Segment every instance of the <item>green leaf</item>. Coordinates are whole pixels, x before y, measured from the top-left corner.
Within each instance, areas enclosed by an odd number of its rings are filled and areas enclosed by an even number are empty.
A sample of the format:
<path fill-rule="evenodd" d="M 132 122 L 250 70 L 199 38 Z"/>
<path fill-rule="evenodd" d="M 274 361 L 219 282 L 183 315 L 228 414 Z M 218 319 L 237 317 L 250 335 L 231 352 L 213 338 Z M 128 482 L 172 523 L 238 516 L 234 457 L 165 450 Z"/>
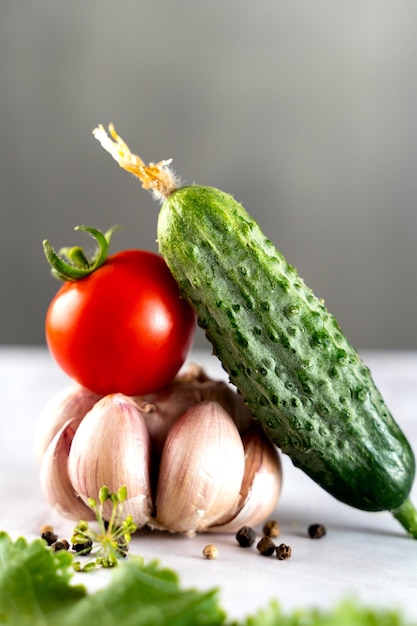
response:
<path fill-rule="evenodd" d="M 408 623 L 397 611 L 380 610 L 364 607 L 352 600 L 345 600 L 331 610 L 326 611 L 313 608 L 309 609 L 297 609 L 290 614 L 284 614 L 277 602 L 272 602 L 264 609 L 259 610 L 256 614 L 247 618 L 240 624 L 236 622 L 229 626 L 416 626 Z"/>
<path fill-rule="evenodd" d="M 85 596 L 87 592 L 84 586 L 70 586 L 71 574 L 72 555 L 65 551 L 55 552 L 46 547 L 45 541 L 39 539 L 30 544 L 23 538 L 19 538 L 14 544 L 7 533 L 0 531 L 0 623 L 10 624 L 14 626 L 33 625 L 52 623 L 53 616 L 64 611 Z M 45 615 L 50 616 L 51 622 L 42 621 Z"/>

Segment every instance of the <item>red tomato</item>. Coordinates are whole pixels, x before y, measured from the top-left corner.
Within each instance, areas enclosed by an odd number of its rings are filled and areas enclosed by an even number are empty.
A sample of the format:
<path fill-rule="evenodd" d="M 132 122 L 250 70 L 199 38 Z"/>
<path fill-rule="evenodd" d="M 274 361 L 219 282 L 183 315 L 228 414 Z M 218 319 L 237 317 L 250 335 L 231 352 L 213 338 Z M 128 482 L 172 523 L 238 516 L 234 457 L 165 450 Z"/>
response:
<path fill-rule="evenodd" d="M 104 265 L 86 277 L 74 282 L 65 282 L 52 301 L 46 314 L 46 340 L 51 353 L 62 369 L 72 378 L 85 387 L 100 394 L 119 392 L 129 395 L 139 395 L 159 390 L 171 382 L 184 362 L 191 346 L 195 327 L 195 315 L 189 304 L 180 295 L 179 289 L 163 258 L 154 253 L 140 250 L 128 250 L 111 255 Z"/>

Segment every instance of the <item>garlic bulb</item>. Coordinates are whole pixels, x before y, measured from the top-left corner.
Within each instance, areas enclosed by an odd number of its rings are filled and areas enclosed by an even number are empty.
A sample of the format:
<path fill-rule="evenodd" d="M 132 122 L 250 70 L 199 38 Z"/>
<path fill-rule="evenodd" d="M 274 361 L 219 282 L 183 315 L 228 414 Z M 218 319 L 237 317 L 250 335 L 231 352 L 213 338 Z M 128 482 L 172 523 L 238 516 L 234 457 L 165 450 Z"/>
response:
<path fill-rule="evenodd" d="M 74 519 L 92 519 L 92 513 L 86 504 L 89 497 L 96 498 L 101 486 L 106 485 L 113 493 L 126 484 L 128 497 L 124 505 L 124 514 L 131 514 L 136 525 L 189 534 L 206 531 L 234 532 L 242 525 L 260 523 L 271 513 L 279 497 L 281 484 L 281 464 L 277 449 L 269 441 L 238 394 L 227 383 L 211 380 L 199 366 L 192 364 L 161 393 L 138 397 L 114 394 L 100 398 L 78 387 L 65 391 L 50 403 L 40 419 L 37 429 L 36 445 L 40 459 L 42 489 L 51 506 L 64 516 Z"/>

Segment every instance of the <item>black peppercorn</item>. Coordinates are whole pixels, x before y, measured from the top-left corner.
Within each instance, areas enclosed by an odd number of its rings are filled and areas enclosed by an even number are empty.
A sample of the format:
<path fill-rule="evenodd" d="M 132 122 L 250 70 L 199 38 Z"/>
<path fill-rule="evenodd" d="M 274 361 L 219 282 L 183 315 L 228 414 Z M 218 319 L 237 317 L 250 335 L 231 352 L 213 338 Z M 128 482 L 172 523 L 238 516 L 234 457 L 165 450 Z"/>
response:
<path fill-rule="evenodd" d="M 67 540 L 63 539 L 55 541 L 51 546 L 50 546 L 52 550 L 57 551 L 65 550 L 69 550 L 69 544 Z"/>
<path fill-rule="evenodd" d="M 272 539 L 266 536 L 265 536 L 260 539 L 260 540 L 257 545 L 257 548 L 260 553 L 264 556 L 272 556 L 276 549 L 276 545 L 272 540 Z"/>
<path fill-rule="evenodd" d="M 254 544 L 256 537 L 256 533 L 251 527 L 247 526 L 243 526 L 237 531 L 236 535 L 236 539 L 241 547 L 250 547 Z"/>
<path fill-rule="evenodd" d="M 45 540 L 48 546 L 50 546 L 55 543 L 58 539 L 58 535 L 56 535 L 52 530 L 46 529 L 48 530 L 44 530 L 41 534 L 41 538 Z"/>
<path fill-rule="evenodd" d="M 82 552 L 84 554 L 88 554 L 92 551 L 92 547 L 93 543 L 91 540 L 86 540 L 85 542 L 81 543 L 76 543 L 72 545 L 72 549 L 76 552 L 78 553 Z"/>
<path fill-rule="evenodd" d="M 311 524 L 308 528 L 308 533 L 310 537 L 310 538 L 317 539 L 322 537 L 326 534 L 326 530 L 323 524 Z"/>
<path fill-rule="evenodd" d="M 283 543 L 278 546 L 277 545 L 276 552 L 277 558 L 280 560 L 285 560 L 291 557 L 292 553 L 292 551 L 291 547 Z"/>
<path fill-rule="evenodd" d="M 270 520 L 266 522 L 265 523 L 263 527 L 263 533 L 264 535 L 272 538 L 275 537 L 279 536 L 280 532 L 280 530 L 278 522 L 274 520 Z"/>

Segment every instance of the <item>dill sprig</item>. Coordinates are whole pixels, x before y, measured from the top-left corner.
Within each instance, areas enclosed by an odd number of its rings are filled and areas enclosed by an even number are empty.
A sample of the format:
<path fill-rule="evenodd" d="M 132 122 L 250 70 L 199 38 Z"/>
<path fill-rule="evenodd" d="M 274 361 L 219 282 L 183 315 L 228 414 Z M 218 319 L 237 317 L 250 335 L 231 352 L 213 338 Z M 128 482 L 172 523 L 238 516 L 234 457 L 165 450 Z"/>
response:
<path fill-rule="evenodd" d="M 107 486 L 101 486 L 98 497 L 98 502 L 92 498 L 88 498 L 88 505 L 94 511 L 98 526 L 98 531 L 91 527 L 87 521 L 81 520 L 74 529 L 71 539 L 73 549 L 80 555 L 90 555 L 90 559 L 83 566 L 79 560 L 73 563 L 74 570 L 81 572 L 86 572 L 98 567 L 110 568 L 118 565 L 119 558 L 127 556 L 131 536 L 137 529 L 130 514 L 123 519 L 123 504 L 127 498 L 127 489 L 125 485 L 115 493 L 110 492 Z M 108 500 L 112 503 L 110 518 L 106 521 L 104 517 L 104 505 Z"/>

